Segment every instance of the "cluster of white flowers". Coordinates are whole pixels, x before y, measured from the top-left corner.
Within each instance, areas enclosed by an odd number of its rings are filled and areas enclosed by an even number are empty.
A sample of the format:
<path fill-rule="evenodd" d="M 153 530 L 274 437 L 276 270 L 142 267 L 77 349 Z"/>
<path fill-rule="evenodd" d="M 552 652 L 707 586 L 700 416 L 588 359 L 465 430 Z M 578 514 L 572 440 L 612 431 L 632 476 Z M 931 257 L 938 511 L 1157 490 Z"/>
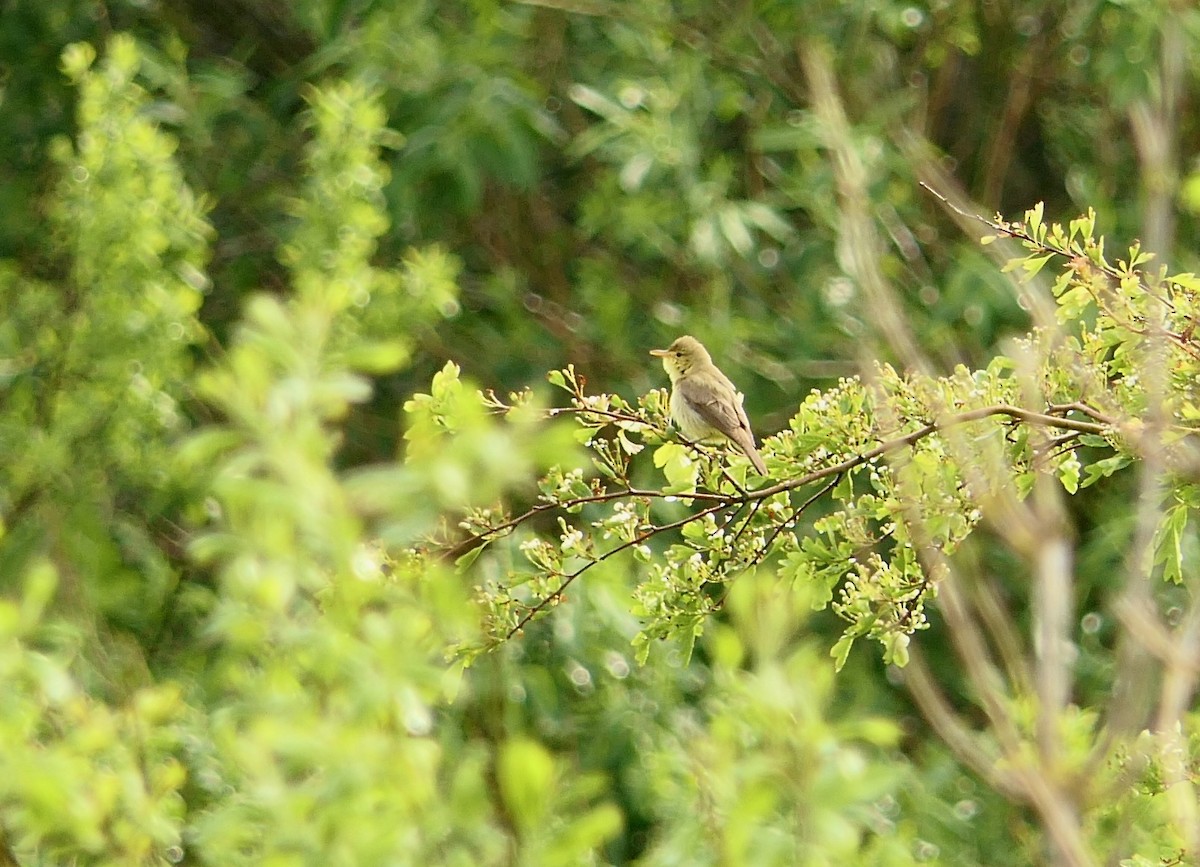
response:
<path fill-rule="evenodd" d="M 599 529 L 603 529 L 603 538 L 607 539 L 613 536 L 628 540 L 632 539 L 640 522 L 640 518 L 636 504 L 625 501 L 617 501 L 613 506 L 613 511 L 602 520 L 594 522 L 593 526 Z"/>
<path fill-rule="evenodd" d="M 519 545 L 519 550 L 531 560 L 535 560 L 541 556 L 549 546 L 543 540 L 534 538 L 522 541 Z"/>
<path fill-rule="evenodd" d="M 555 491 L 555 495 L 560 498 L 566 498 L 571 496 L 576 483 L 583 481 L 583 472 L 582 468 L 574 468 L 563 474 L 556 487 Z"/>
<path fill-rule="evenodd" d="M 575 549 L 583 540 L 584 536 L 582 531 L 577 528 L 572 528 L 561 536 L 561 550 L 565 552 Z"/>

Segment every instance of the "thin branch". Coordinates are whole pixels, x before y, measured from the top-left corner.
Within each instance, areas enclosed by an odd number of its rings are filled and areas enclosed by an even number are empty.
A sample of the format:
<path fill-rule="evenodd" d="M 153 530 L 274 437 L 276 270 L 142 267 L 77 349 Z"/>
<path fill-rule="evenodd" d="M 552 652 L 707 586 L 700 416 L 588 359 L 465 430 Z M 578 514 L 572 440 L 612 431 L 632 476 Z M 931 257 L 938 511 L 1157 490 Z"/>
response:
<path fill-rule="evenodd" d="M 575 498 L 564 501 L 538 504 L 520 515 L 472 536 L 450 550 L 448 556 L 453 557 L 470 550 L 475 544 L 485 542 L 543 512 L 624 498 L 683 498 L 713 501 L 725 504 L 756 501 L 799 488 L 832 476 L 838 477 L 887 453 L 909 446 L 930 435 L 959 425 L 995 416 L 1007 416 L 1017 420 L 1052 428 L 1102 435 L 1111 429 L 1110 424 L 1091 423 L 1007 405 L 996 405 L 967 411 L 923 426 L 906 434 L 884 442 L 874 448 L 841 462 L 811 472 L 803 476 L 753 491 L 739 490 L 737 495 L 698 491 L 671 493 L 650 489 L 624 489 Z M 1097 418 L 1103 417 L 1092 409 L 1087 412 Z M 1082 412 L 1084 404 L 1071 407 Z"/>
<path fill-rule="evenodd" d="M 1040 242 L 1021 228 L 1021 224 L 1011 223 L 1003 223 L 966 212 L 940 192 L 924 181 L 919 181 L 920 185 L 938 199 L 946 207 L 963 218 L 976 221 L 988 227 L 998 234 L 1022 241 L 1042 252 L 1052 254 L 1068 260 L 1074 260 L 1084 254 L 1078 249 L 1059 249 Z M 1130 271 L 1137 279 L 1139 288 L 1150 298 L 1159 302 L 1163 307 L 1172 312 L 1177 312 L 1176 305 L 1168 298 L 1156 292 L 1141 279 L 1140 274 Z M 1120 282 L 1130 275 L 1104 262 L 1095 262 L 1089 258 L 1088 263 L 1097 270 L 1112 279 Z M 1181 345 L 1187 345 L 1188 341 L 1186 337 L 1161 328 L 1161 332 L 1170 337 Z M 1195 323 L 1196 316 L 1188 316 Z"/>
<path fill-rule="evenodd" d="M 1123 597 L 1115 602 L 1112 610 L 1129 635 L 1148 652 L 1159 659 L 1165 666 L 1194 674 L 1200 674 L 1200 652 L 1188 652 L 1179 647 L 1168 629 L 1163 625 L 1146 600 L 1138 600 L 1128 597 Z"/>
<path fill-rule="evenodd" d="M 766 497 L 807 485 L 829 476 L 844 473 L 890 452 L 909 446 L 934 433 L 956 426 L 994 416 L 1006 416 L 1028 423 L 1054 428 L 1103 435 L 1111 430 L 1109 425 L 1081 421 L 1037 412 L 1010 405 L 993 405 L 963 412 L 925 425 L 909 433 L 887 441 L 867 451 L 839 463 L 811 472 L 801 477 L 750 492 L 747 496 L 751 499 Z"/>
<path fill-rule="evenodd" d="M 1077 401 L 1059 404 L 1050 404 L 1047 408 L 1047 414 L 1056 415 L 1072 412 L 1078 412 L 1106 425 L 1113 426 L 1117 425 L 1117 420 L 1082 402 Z"/>
<path fill-rule="evenodd" d="M 593 560 L 590 560 L 574 572 L 567 574 L 559 586 L 540 601 L 529 608 L 525 614 L 507 634 L 505 639 L 510 639 L 519 632 L 539 613 L 560 599 L 575 579 L 596 565 L 623 551 L 630 549 L 659 533 L 678 528 L 728 507 L 729 503 L 720 503 L 665 525 L 654 525 L 648 530 L 632 539 L 613 548 Z"/>
<path fill-rule="evenodd" d="M 838 473 L 827 484 L 813 494 L 794 510 L 789 518 L 785 521 L 781 521 L 772 534 L 764 542 L 757 555 L 751 560 L 749 565 L 755 565 L 763 560 L 780 534 L 790 526 L 794 526 L 796 520 L 811 506 L 822 497 L 834 489 L 844 476 L 844 473 Z"/>
<path fill-rule="evenodd" d="M 1011 756 L 1019 755 L 1022 739 L 1016 723 L 1009 709 L 1010 699 L 1003 686 L 1004 681 L 999 673 L 966 600 L 959 591 L 957 578 L 948 577 L 940 583 L 941 610 L 950 628 L 950 636 L 971 684 L 1004 752 Z M 950 572 L 944 557 L 939 557 L 949 577 Z M 926 568 L 927 573 L 933 567 L 930 563 Z"/>
<path fill-rule="evenodd" d="M 702 492 L 672 493 L 656 490 L 626 488 L 586 496 L 582 496 L 563 501 L 544 502 L 532 507 L 520 515 L 488 528 L 483 532 L 473 534 L 443 553 L 447 559 L 456 559 L 481 544 L 486 544 L 540 514 L 560 509 L 565 510 L 588 504 L 607 502 L 620 499 L 689 499 L 713 501 L 726 505 L 738 502 L 737 498 L 717 493 Z"/>
<path fill-rule="evenodd" d="M 486 544 L 540 514 L 591 504 L 623 499 L 692 499 L 716 503 L 718 507 L 751 503 L 813 484 L 832 477 L 835 481 L 819 492 L 818 496 L 831 489 L 843 475 L 883 455 L 914 444 L 928 436 L 952 427 L 995 416 L 1005 416 L 1028 423 L 1077 432 L 1102 435 L 1110 430 L 1110 425 L 1076 420 L 1008 405 L 996 405 L 966 411 L 926 425 L 838 463 L 768 487 L 745 492 L 739 485 L 737 494 L 697 491 L 670 493 L 653 489 L 624 488 L 558 501 L 539 503 L 519 515 L 472 535 L 445 551 L 444 557 L 456 559 L 481 544 Z M 1100 415 L 1081 404 L 1070 407 L 1095 417 Z M 1063 411 L 1062 405 L 1051 409 Z M 805 502 L 801 511 L 811 504 Z"/>
<path fill-rule="evenodd" d="M 520 4 L 540 7 L 575 14 L 624 20 L 627 16 L 627 11 L 621 4 L 600 0 L 513 0 Z"/>
<path fill-rule="evenodd" d="M 837 226 L 840 258 L 847 274 L 854 280 L 866 300 L 869 318 L 878 333 L 901 361 L 910 369 L 929 371 L 931 367 L 907 323 L 895 291 L 886 279 L 881 262 L 883 246 L 871 213 L 870 178 L 856 142 L 851 122 L 838 89 L 830 47 L 814 38 L 799 41 L 796 49 L 809 93 L 808 98 L 822 143 L 829 153 L 829 163 L 838 196 Z"/>
<path fill-rule="evenodd" d="M 925 425 L 911 432 L 884 442 L 851 458 L 781 483 L 757 490 L 747 491 L 737 486 L 737 493 L 706 492 L 668 493 L 663 491 L 628 487 L 557 501 L 539 503 L 521 514 L 474 535 L 450 549 L 446 556 L 460 556 L 477 545 L 486 543 L 542 513 L 623 499 L 693 499 L 713 503 L 706 508 L 667 524 L 652 526 L 632 539 L 613 548 L 564 577 L 558 588 L 528 609 L 506 637 L 511 638 L 536 616 L 561 597 L 573 581 L 593 566 L 662 532 L 678 528 L 730 507 L 751 504 L 757 505 L 768 498 L 828 479 L 828 483 L 799 506 L 788 520 L 783 522 L 766 542 L 753 562 L 759 562 L 782 531 L 815 502 L 832 490 L 845 474 L 887 453 L 910 446 L 928 436 L 955 426 L 998 416 L 1006 416 L 1022 422 L 1082 433 L 1104 434 L 1110 429 L 1109 425 L 1078 420 L 1002 404 L 969 410 Z M 639 417 L 629 416 L 621 420 L 643 422 Z"/>
<path fill-rule="evenodd" d="M 743 534 L 748 528 L 753 519 L 765 502 L 765 500 L 758 500 L 753 503 L 750 511 L 741 525 L 730 541 L 730 548 L 735 546 Z"/>
<path fill-rule="evenodd" d="M 1094 861 L 1083 839 L 1076 808 L 1054 781 L 1050 767 L 1046 765 L 1030 767 L 1023 746 L 1025 741 L 1009 708 L 1010 699 L 1003 686 L 1003 681 L 983 640 L 983 636 L 953 578 L 941 582 L 941 609 L 950 627 L 951 638 L 972 685 L 978 693 L 979 700 L 1023 794 L 1040 814 L 1044 824 L 1059 853 L 1059 863 L 1071 867 L 1089 867 Z"/>
<path fill-rule="evenodd" d="M 1033 678 L 1021 649 L 1021 640 L 1013 616 L 1005 608 L 994 582 L 982 580 L 972 582 L 968 588 L 973 606 L 978 614 L 992 645 L 996 650 L 1008 680 L 1019 695 L 1032 692 Z M 981 567 L 977 563 L 974 568 L 979 571 Z"/>
<path fill-rule="evenodd" d="M 991 786 L 1009 797 L 1021 797 L 1024 793 L 1017 779 L 999 763 L 995 754 L 982 746 L 963 720 L 950 705 L 929 669 L 919 646 L 914 644 L 910 649 L 909 664 L 900 672 L 904 683 L 922 715 L 955 755 Z"/>
<path fill-rule="evenodd" d="M 1044 475 L 1035 486 L 1032 499 L 1035 519 L 1043 529 L 1035 552 L 1033 591 L 1035 668 L 1038 694 L 1037 717 L 1038 742 L 1043 763 L 1049 768 L 1058 760 L 1062 750 L 1060 722 L 1070 697 L 1072 661 L 1071 628 L 1074 614 L 1073 551 L 1066 534 L 1066 523 L 1058 487 Z"/>
<path fill-rule="evenodd" d="M 584 406 L 573 406 L 569 407 L 556 407 L 546 410 L 547 417 L 552 418 L 566 414 L 590 414 L 606 418 L 616 422 L 635 423 L 641 426 L 657 431 L 656 427 L 641 416 Z M 500 405 L 506 411 L 512 408 Z"/>

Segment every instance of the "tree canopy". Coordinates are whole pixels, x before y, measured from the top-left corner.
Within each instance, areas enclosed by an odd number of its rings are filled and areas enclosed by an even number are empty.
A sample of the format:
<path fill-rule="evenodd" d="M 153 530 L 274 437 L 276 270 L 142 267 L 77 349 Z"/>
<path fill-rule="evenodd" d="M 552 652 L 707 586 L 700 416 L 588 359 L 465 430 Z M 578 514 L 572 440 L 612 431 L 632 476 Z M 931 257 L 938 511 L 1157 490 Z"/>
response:
<path fill-rule="evenodd" d="M 0 864 L 395 865 L 1186 865 L 1200 857 L 1200 603 L 1195 510 L 1200 509 L 1200 278 L 1194 276 L 1200 173 L 1194 163 L 1200 11 L 1171 0 L 939 3 L 444 0 L 440 2 L 17 0 L 0 22 L 0 640 Z M 770 473 L 760 478 L 737 451 L 689 441 L 669 424 L 666 375 L 646 351 L 694 333 L 741 388 Z"/>

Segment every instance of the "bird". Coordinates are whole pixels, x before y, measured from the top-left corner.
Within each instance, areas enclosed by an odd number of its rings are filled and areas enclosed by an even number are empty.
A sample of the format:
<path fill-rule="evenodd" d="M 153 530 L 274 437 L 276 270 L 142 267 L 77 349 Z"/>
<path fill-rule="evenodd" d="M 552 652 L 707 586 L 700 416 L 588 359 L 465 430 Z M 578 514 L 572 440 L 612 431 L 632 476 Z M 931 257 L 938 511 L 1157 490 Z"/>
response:
<path fill-rule="evenodd" d="M 667 349 L 650 350 L 650 354 L 661 359 L 672 386 L 669 404 L 671 420 L 685 437 L 695 442 L 716 439 L 722 436 L 732 441 L 749 459 L 755 470 L 762 476 L 767 476 L 766 466 L 756 447 L 754 436 L 742 403 L 742 396 L 730 380 L 715 366 L 709 353 L 699 341 L 690 335 L 678 337 Z"/>

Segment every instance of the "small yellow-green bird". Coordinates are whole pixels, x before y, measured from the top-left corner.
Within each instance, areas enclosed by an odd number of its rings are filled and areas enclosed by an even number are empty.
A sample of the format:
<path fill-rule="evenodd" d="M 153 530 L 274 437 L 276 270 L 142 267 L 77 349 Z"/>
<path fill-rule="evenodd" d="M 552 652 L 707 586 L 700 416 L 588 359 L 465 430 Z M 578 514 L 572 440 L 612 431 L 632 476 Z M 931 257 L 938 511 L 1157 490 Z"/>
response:
<path fill-rule="evenodd" d="M 767 469 L 758 451 L 742 402 L 742 396 L 728 378 L 713 364 L 711 356 L 702 344 L 693 337 L 686 335 L 678 338 L 666 350 L 651 350 L 650 354 L 660 358 L 672 384 L 669 406 L 672 421 L 687 439 L 698 442 L 724 436 L 738 446 L 760 475 L 767 476 Z"/>

